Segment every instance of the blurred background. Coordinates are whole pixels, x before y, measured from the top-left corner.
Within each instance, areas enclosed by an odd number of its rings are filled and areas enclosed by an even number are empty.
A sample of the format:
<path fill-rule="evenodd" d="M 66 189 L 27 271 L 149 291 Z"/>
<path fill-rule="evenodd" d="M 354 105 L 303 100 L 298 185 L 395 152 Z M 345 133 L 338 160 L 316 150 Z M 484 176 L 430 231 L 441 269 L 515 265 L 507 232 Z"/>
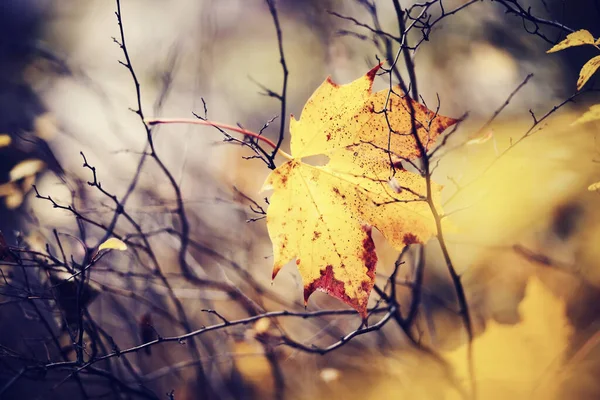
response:
<path fill-rule="evenodd" d="M 270 343 L 269 337 L 281 329 L 301 343 L 326 346 L 360 326 L 360 318 L 352 315 L 306 319 L 284 319 L 211 332 L 183 344 L 163 343 L 98 366 L 96 372 L 74 378 L 61 369 L 20 378 L 28 362 L 75 361 L 78 314 L 72 303 L 85 308 L 85 358 L 221 322 L 220 316 L 202 310 L 213 309 L 230 320 L 275 310 L 303 311 L 301 279 L 293 265 L 285 267 L 271 286 L 272 250 L 258 207 L 268 207 L 260 190 L 269 170 L 247 147 L 226 141 L 215 128 L 183 125 L 158 126 L 152 132 L 155 150 L 181 189 L 190 229 L 190 244 L 184 256 L 197 278 L 189 280 L 179 270 L 181 222 L 172 185 L 153 161 L 139 162 L 148 149 L 146 131 L 137 114 L 136 91 L 121 48 L 115 1 L 5 0 L 0 4 L 0 227 L 1 294 L 0 319 L 0 398 L 169 398 L 280 398 L 461 398 L 456 385 L 466 385 L 463 329 L 456 311 L 454 293 L 436 240 L 427 243 L 423 296 L 416 327 L 420 340 L 445 356 L 456 371 L 455 381 L 435 362 L 412 348 L 395 324 L 356 339 L 325 357 Z M 446 240 L 467 293 L 476 332 L 475 358 L 481 398 L 597 398 L 600 388 L 594 378 L 600 369 L 598 338 L 600 290 L 598 193 L 586 189 L 600 177 L 597 123 L 571 125 L 591 105 L 600 102 L 596 93 L 583 94 L 538 124 L 533 124 L 574 94 L 580 67 L 598 52 L 591 45 L 546 55 L 552 44 L 531 33 L 536 25 L 508 13 L 504 4 L 482 0 L 442 19 L 415 52 L 416 75 L 423 102 L 444 115 L 466 118 L 440 155 L 434 179 L 443 185 L 444 210 L 454 227 Z M 258 0 L 122 0 L 122 17 L 128 52 L 139 83 L 145 117 L 193 117 L 193 112 L 216 121 L 258 131 L 275 116 L 263 135 L 277 139 L 282 107 L 264 88 L 280 93 L 283 80 L 276 31 L 266 2 Z M 278 0 L 277 6 L 289 76 L 286 112 L 299 116 L 306 99 L 329 75 L 337 83 L 351 82 L 387 56 L 383 50 L 386 38 L 356 24 L 350 18 L 396 36 L 399 28 L 393 1 L 336 0 Z M 141 247 L 107 254 L 86 273 L 82 285 L 66 284 L 69 271 L 38 260 L 42 268 L 17 267 L 10 252 L 19 250 L 84 261 L 105 236 L 116 210 L 114 200 L 89 183 L 95 178 L 84 162 L 94 168 L 103 189 L 120 199 L 126 196 L 129 219 L 120 218 L 112 231 Z M 517 2 L 536 16 L 600 36 L 598 1 L 527 0 Z M 375 234 L 379 258 L 377 283 L 384 287 L 399 254 Z M 418 251 L 411 249 L 398 278 L 400 300 L 408 305 Z M 343 305 L 322 293 L 314 293 L 306 310 L 344 309 Z M 530 73 L 535 74 L 490 124 L 486 123 Z M 542 25 L 542 33 L 554 43 L 566 35 L 556 27 Z M 461 0 L 443 1 L 445 12 L 469 3 Z M 487 135 L 487 140 L 475 145 L 464 144 L 476 135 Z M 433 20 L 443 14 L 438 4 L 427 10 Z M 418 43 L 422 31 L 415 30 L 408 41 Z M 379 78 L 374 89 L 385 89 L 389 82 Z M 525 134 L 527 138 L 503 154 Z M 402 0 L 405 9 L 415 3 Z"/>

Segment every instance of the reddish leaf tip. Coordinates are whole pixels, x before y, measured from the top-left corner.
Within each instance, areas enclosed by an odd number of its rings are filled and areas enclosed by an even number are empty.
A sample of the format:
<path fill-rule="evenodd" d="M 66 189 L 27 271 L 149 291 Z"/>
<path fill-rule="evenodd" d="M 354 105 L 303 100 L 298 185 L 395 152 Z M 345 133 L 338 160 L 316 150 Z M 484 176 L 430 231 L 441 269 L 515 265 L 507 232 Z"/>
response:
<path fill-rule="evenodd" d="M 359 313 L 364 320 L 367 315 L 367 301 L 351 298 L 345 293 L 345 283 L 335 278 L 332 265 L 328 265 L 320 272 L 321 276 L 308 284 L 305 285 L 304 290 L 304 296 L 305 304 L 307 304 L 309 297 L 318 289 L 325 292 L 349 305 L 359 312 Z"/>
<path fill-rule="evenodd" d="M 272 279 L 273 281 L 276 277 L 281 268 L 281 266 L 274 266 L 272 273 Z"/>
<path fill-rule="evenodd" d="M 383 64 L 383 62 L 380 62 L 380 63 L 367 72 L 366 76 L 369 80 L 373 81 L 376 75 L 376 74 Z"/>
<path fill-rule="evenodd" d="M 339 84 L 338 84 L 332 80 L 331 76 L 328 76 L 326 80 L 326 82 L 330 84 L 332 86 L 336 88 L 339 87 Z"/>

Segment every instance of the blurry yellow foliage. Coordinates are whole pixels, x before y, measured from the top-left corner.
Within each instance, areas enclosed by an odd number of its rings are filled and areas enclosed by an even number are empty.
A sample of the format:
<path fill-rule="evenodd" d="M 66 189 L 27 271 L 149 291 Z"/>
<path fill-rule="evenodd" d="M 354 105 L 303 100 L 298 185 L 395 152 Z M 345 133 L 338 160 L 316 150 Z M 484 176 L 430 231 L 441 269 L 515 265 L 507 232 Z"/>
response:
<path fill-rule="evenodd" d="M 600 182 L 596 182 L 590 185 L 589 184 L 588 190 L 591 191 L 596 191 L 600 190 Z"/>
<path fill-rule="evenodd" d="M 600 104 L 596 104 L 591 106 L 588 111 L 587 111 L 579 118 L 573 123 L 573 125 L 596 121 L 600 120 Z"/>
<path fill-rule="evenodd" d="M 10 181 L 17 181 L 26 177 L 34 175 L 38 173 L 45 167 L 45 163 L 38 159 L 28 159 L 20 162 L 11 169 L 9 173 Z"/>
<path fill-rule="evenodd" d="M 531 278 L 527 288 L 526 295 L 519 308 L 521 322 L 515 325 L 502 325 L 490 320 L 484 333 L 475 339 L 473 346 L 474 362 L 479 399 L 512 399 L 553 398 L 559 383 L 558 375 L 572 330 L 565 317 L 565 304 L 557 298 L 536 278 Z M 466 347 L 461 347 L 444 355 L 453 367 L 460 381 L 468 382 Z"/>
<path fill-rule="evenodd" d="M 235 364 L 239 373 L 243 376 L 244 380 L 251 388 L 255 392 L 256 398 L 271 398 L 273 393 L 274 385 L 272 377 L 272 371 L 271 366 L 264 352 L 264 347 L 257 341 L 249 340 L 239 341 L 234 343 L 233 348 L 235 356 Z"/>
<path fill-rule="evenodd" d="M 6 134 L 0 134 L 0 148 L 5 147 L 10 145 L 12 140 L 10 136 Z"/>
<path fill-rule="evenodd" d="M 514 325 L 503 325 L 492 321 L 488 322 L 486 330 L 473 341 L 473 357 L 478 399 L 491 400 L 559 399 L 559 389 L 572 367 L 566 364 L 566 351 L 573 329 L 567 321 L 565 303 L 540 282 L 538 278 L 532 277 L 529 281 L 524 299 L 519 306 L 520 322 Z M 394 352 L 391 356 L 381 354 L 372 358 L 361 358 L 362 367 L 341 371 L 335 386 L 321 385 L 318 398 L 363 399 L 458 400 L 468 398 L 469 384 L 466 344 L 457 348 L 439 353 L 447 363 L 445 367 L 422 352 L 406 349 Z"/>

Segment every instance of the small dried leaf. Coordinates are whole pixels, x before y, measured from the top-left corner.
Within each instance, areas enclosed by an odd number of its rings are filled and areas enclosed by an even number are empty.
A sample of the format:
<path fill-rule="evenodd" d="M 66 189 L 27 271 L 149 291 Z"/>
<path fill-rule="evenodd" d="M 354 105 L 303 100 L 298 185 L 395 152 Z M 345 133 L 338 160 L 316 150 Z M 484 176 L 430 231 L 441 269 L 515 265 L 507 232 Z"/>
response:
<path fill-rule="evenodd" d="M 577 82 L 577 90 L 581 90 L 581 89 L 585 84 L 598 69 L 600 66 L 600 56 L 596 56 L 588 61 L 581 69 L 579 78 Z"/>
<path fill-rule="evenodd" d="M 28 159 L 21 162 L 16 165 L 10 170 L 9 175 L 10 181 L 16 181 L 21 179 L 25 177 L 34 175 L 43 170 L 45 166 L 44 162 L 38 159 Z"/>
<path fill-rule="evenodd" d="M 7 134 L 0 134 L 0 148 L 9 146 L 10 145 L 12 141 L 11 136 L 10 136 Z"/>
<path fill-rule="evenodd" d="M 597 182 L 592 184 L 588 187 L 588 191 L 596 191 L 600 190 L 600 182 Z"/>
<path fill-rule="evenodd" d="M 466 144 L 469 145 L 473 145 L 482 144 L 490 140 L 493 136 L 493 130 L 491 129 L 484 134 L 470 139 Z"/>
<path fill-rule="evenodd" d="M 115 238 L 110 238 L 107 240 L 99 246 L 98 251 L 100 251 L 104 249 L 112 250 L 112 249 L 116 250 L 123 251 L 127 250 L 127 246 L 124 242 L 119 239 Z"/>
<path fill-rule="evenodd" d="M 562 41 L 547 51 L 547 53 L 551 53 L 559 51 L 567 48 L 589 44 L 590 45 L 594 45 L 595 43 L 594 37 L 592 35 L 589 31 L 583 29 L 578 31 L 577 31 L 570 34 Z"/>
<path fill-rule="evenodd" d="M 595 121 L 600 121 L 600 104 L 598 104 L 590 107 L 590 109 L 584 113 L 581 117 L 576 120 L 572 125 L 580 124 Z"/>

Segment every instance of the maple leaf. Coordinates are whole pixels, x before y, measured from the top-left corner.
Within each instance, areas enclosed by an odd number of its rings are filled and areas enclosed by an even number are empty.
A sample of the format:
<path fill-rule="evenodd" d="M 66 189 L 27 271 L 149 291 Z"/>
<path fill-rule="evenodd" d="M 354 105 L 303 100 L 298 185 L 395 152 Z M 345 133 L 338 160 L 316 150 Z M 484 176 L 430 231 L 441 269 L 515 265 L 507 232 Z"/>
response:
<path fill-rule="evenodd" d="M 370 293 L 373 287 L 377 257 L 371 234 L 372 226 L 376 227 L 395 248 L 400 249 L 408 244 L 424 242 L 435 233 L 435 222 L 426 199 L 427 186 L 424 178 L 403 168 L 402 162 L 421 157 L 421 152 L 413 133 L 413 114 L 416 133 L 423 147 L 428 150 L 442 132 L 458 121 L 437 114 L 406 96 L 399 95 L 397 89 L 372 93 L 371 87 L 379 65 L 362 77 L 346 85 L 338 85 L 329 78 L 318 88 L 307 102 L 299 120 L 290 119 L 291 159 L 274 170 L 267 178 L 262 190 L 274 189 L 267 212 L 267 227 L 273 244 L 274 260 L 273 279 L 285 264 L 295 258 L 303 281 L 305 304 L 316 289 L 322 290 L 355 308 L 364 318 Z M 325 155 L 330 159 L 325 166 L 312 166 L 301 159 L 316 155 Z M 431 197 L 436 201 L 441 187 L 432 183 Z"/>

